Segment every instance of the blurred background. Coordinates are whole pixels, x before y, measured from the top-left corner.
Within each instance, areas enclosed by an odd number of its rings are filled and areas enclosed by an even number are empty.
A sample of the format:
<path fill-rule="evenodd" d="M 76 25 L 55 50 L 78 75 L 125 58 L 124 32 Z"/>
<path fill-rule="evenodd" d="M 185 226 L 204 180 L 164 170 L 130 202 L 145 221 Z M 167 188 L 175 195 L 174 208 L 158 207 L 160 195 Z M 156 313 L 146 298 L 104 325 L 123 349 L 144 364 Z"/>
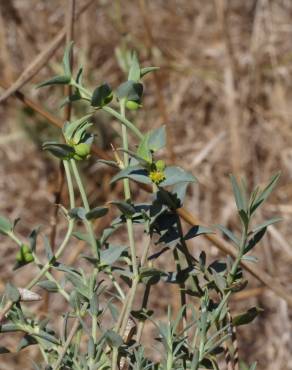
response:
<path fill-rule="evenodd" d="M 124 78 L 122 58 L 128 50 L 135 49 L 138 53 L 141 64 L 159 66 L 159 71 L 145 78 L 145 96 L 142 109 L 130 116 L 143 131 L 167 124 L 168 148 L 160 155 L 168 164 L 175 163 L 192 172 L 199 182 L 188 191 L 185 207 L 207 224 L 222 224 L 236 231 L 238 226 L 229 178 L 230 173 L 245 177 L 250 190 L 256 184 L 265 183 L 277 170 L 282 172 L 280 183 L 258 217 L 258 221 L 276 216 L 284 218 L 281 223 L 271 227 L 256 252 L 261 268 L 292 293 L 292 236 L 291 232 L 292 198 L 292 103 L 292 0 L 93 0 L 88 8 L 76 21 L 74 27 L 74 67 L 83 66 L 85 83 L 91 90 L 105 81 L 116 87 Z M 60 130 L 50 125 L 46 119 L 12 96 L 0 105 L 0 214 L 12 219 L 21 218 L 17 231 L 26 237 L 35 225 L 43 225 L 44 232 L 53 233 L 57 201 L 66 204 L 66 189 L 58 199 L 59 163 L 41 150 L 41 144 L 46 140 L 60 137 Z M 63 29 L 65 23 L 66 1 L 56 0 L 1 0 L 0 5 L 0 93 L 3 87 L 11 85 L 31 63 Z M 258 360 L 258 370 L 292 370 L 292 315 L 286 302 L 251 277 L 247 290 L 234 296 L 231 309 L 236 313 L 255 304 L 265 310 L 250 326 L 239 330 L 239 357 L 248 362 Z M 64 95 L 61 87 L 36 90 L 36 84 L 60 72 L 64 46 L 63 42 L 40 71 L 20 89 L 25 95 L 61 119 L 65 114 L 59 107 Z M 97 205 L 122 196 L 121 186 L 109 186 L 111 174 L 108 168 L 97 164 L 93 155 L 89 162 L 82 165 L 91 203 Z M 0 292 L 10 279 L 22 286 L 34 272 L 26 266 L 14 276 L 12 269 L 15 261 L 16 245 L 0 236 Z M 95 117 L 96 143 L 101 150 L 111 156 L 110 143 L 119 145 L 119 125 L 99 112 Z M 30 368 L 29 361 L 36 353 L 29 349 L 20 353 L 1 357 L 0 369 Z M 175 302 L 177 291 L 156 291 L 160 299 L 152 299 L 163 318 L 168 302 Z M 204 248 L 208 248 L 210 259 L 221 256 L 216 247 L 202 239 L 197 239 L 189 244 L 195 256 Z M 86 112 L 84 104 L 74 106 L 73 117 L 77 117 Z M 56 240 L 62 236 L 65 225 L 60 219 L 56 232 Z M 147 199 L 147 194 L 135 187 L 135 199 Z M 79 244 L 70 257 L 73 262 L 83 246 Z M 15 348 L 13 336 L 7 340 L 11 349 Z M 78 10 L 86 1 L 77 0 L 76 5 Z M 60 302 L 54 302 L 54 310 L 61 310 Z M 105 225 L 99 223 L 97 230 Z"/>

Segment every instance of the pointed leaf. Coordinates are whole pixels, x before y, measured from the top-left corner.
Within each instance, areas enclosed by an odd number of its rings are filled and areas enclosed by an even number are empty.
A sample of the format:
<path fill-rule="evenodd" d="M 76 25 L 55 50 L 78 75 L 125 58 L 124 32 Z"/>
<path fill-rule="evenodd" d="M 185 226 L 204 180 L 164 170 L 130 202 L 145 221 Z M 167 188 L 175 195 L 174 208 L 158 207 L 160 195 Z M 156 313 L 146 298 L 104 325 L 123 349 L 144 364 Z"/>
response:
<path fill-rule="evenodd" d="M 274 218 L 270 219 L 261 224 L 254 227 L 252 231 L 254 233 L 258 232 L 259 231 L 264 228 L 268 227 L 268 226 L 281 221 L 284 219 L 277 217 Z"/>
<path fill-rule="evenodd" d="M 165 147 L 166 145 L 166 129 L 165 125 L 162 126 L 150 132 L 148 141 L 148 145 L 149 149 L 155 152 Z"/>
<path fill-rule="evenodd" d="M 234 195 L 238 211 L 242 210 L 246 211 L 245 203 L 243 195 L 239 185 L 236 179 L 232 174 L 230 177 L 232 185 Z"/>
<path fill-rule="evenodd" d="M 240 247 L 240 240 L 228 229 L 222 225 L 217 224 L 219 225 L 214 225 L 218 228 L 231 240 L 234 242 L 236 246 Z"/>
<path fill-rule="evenodd" d="M 132 54 L 130 67 L 128 76 L 128 80 L 131 80 L 137 82 L 140 80 L 140 67 L 136 52 L 133 52 Z"/>
<path fill-rule="evenodd" d="M 107 214 L 108 212 L 108 208 L 106 207 L 96 207 L 87 212 L 85 216 L 88 220 L 100 218 Z"/>
<path fill-rule="evenodd" d="M 126 216 L 131 216 L 136 213 L 136 211 L 134 207 L 132 205 L 125 201 L 112 201 L 108 203 L 114 205 Z"/>
<path fill-rule="evenodd" d="M 187 233 L 184 237 L 184 240 L 188 240 L 200 235 L 207 234 L 213 234 L 214 232 L 212 229 L 205 227 L 197 225 L 192 227 L 191 227 Z"/>
<path fill-rule="evenodd" d="M 110 183 L 113 183 L 119 180 L 126 178 L 128 178 L 138 182 L 147 184 L 151 184 L 152 182 L 148 175 L 148 172 L 143 168 L 139 166 L 128 166 L 128 167 L 122 170 L 116 175 L 113 177 Z"/>
<path fill-rule="evenodd" d="M 144 77 L 145 75 L 149 73 L 160 69 L 159 67 L 153 67 L 149 66 L 151 67 L 146 67 L 141 69 L 140 74 L 140 78 Z"/>
<path fill-rule="evenodd" d="M 246 312 L 242 314 L 236 316 L 232 318 L 232 323 L 234 326 L 238 326 L 248 324 L 253 321 L 260 312 L 263 312 L 263 309 L 256 307 L 252 307 Z"/>
<path fill-rule="evenodd" d="M 176 166 L 169 166 L 164 170 L 164 174 L 166 178 L 166 179 L 162 181 L 159 185 L 161 187 L 173 185 L 183 182 L 194 182 L 197 180 L 196 179 L 191 173 L 187 172 L 181 168 Z"/>
<path fill-rule="evenodd" d="M 112 100 L 113 96 L 112 90 L 109 84 L 105 83 L 96 88 L 92 94 L 91 103 L 92 106 L 97 108 L 101 108 L 106 105 Z"/>
<path fill-rule="evenodd" d="M 69 76 L 56 76 L 52 78 L 41 83 L 37 85 L 37 88 L 39 88 L 52 85 L 66 85 L 70 83 L 71 79 L 71 77 Z"/>
<path fill-rule="evenodd" d="M 0 234 L 4 234 L 5 235 L 7 234 L 12 230 L 13 226 L 11 222 L 6 218 L 2 216 L 0 216 Z"/>
<path fill-rule="evenodd" d="M 267 228 L 268 227 L 265 227 L 261 229 L 253 236 L 253 238 L 249 240 L 247 245 L 246 245 L 244 249 L 244 253 L 246 253 L 255 247 L 256 244 L 262 239 L 266 232 Z"/>
<path fill-rule="evenodd" d="M 266 200 L 271 193 L 275 187 L 278 181 L 280 176 L 280 172 L 279 172 L 272 177 L 269 183 L 260 193 L 256 198 L 252 204 L 250 208 L 250 213 L 253 214 L 258 207 Z"/>
<path fill-rule="evenodd" d="M 127 246 L 118 246 L 110 245 L 109 248 L 100 252 L 100 264 L 102 265 L 106 265 L 110 266 L 118 260 L 121 256 L 124 251 L 127 250 Z"/>
<path fill-rule="evenodd" d="M 65 76 L 70 76 L 71 78 L 71 61 L 73 45 L 73 41 L 71 41 L 67 46 L 65 49 L 64 55 L 63 58 L 63 65 Z"/>

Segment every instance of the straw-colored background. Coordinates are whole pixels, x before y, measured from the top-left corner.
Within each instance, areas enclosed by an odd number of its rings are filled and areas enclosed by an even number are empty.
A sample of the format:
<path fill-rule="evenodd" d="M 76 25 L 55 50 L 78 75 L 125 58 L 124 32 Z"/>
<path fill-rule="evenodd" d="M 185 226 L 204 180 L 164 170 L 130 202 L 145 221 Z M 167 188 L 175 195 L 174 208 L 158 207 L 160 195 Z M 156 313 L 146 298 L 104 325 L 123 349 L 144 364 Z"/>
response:
<path fill-rule="evenodd" d="M 85 79 L 91 89 L 106 80 L 114 86 L 122 81 L 123 75 L 117 63 L 116 50 L 126 46 L 137 50 L 143 64 L 161 66 L 160 72 L 146 78 L 144 108 L 132 117 L 144 131 L 166 122 L 168 131 L 168 149 L 162 154 L 168 163 L 177 163 L 193 173 L 199 180 L 188 193 L 186 207 L 208 224 L 220 223 L 237 231 L 238 225 L 228 176 L 231 172 L 245 177 L 250 188 L 265 181 L 279 169 L 283 172 L 278 187 L 263 209 L 257 220 L 281 215 L 283 221 L 271 229 L 256 251 L 261 267 L 283 285 L 292 295 L 292 238 L 291 233 L 292 119 L 292 2 L 288 0 L 126 0 L 100 1 L 96 0 L 75 24 L 75 65 L 82 64 L 85 70 Z M 10 97 L 0 108 L 0 213 L 13 219 L 20 216 L 22 220 L 18 230 L 25 237 L 34 225 L 45 225 L 43 230 L 49 232 L 54 210 L 54 193 L 57 188 L 58 164 L 40 150 L 41 142 L 59 134 L 38 115 L 29 113 L 14 97 Z M 11 84 L 63 27 L 66 1 L 16 0 L 0 1 L 0 84 Z M 246 361 L 259 360 L 258 370 L 292 370 L 292 335 L 291 312 L 285 302 L 252 278 L 246 293 L 235 296 L 232 305 L 234 313 L 256 304 L 264 309 L 264 313 L 246 329 L 239 331 L 240 356 Z M 60 117 L 64 114 L 58 107 L 62 94 L 62 88 L 35 90 L 35 84 L 59 72 L 63 50 L 62 46 L 38 74 L 20 90 Z M 92 160 L 84 169 L 87 174 L 90 201 L 96 205 L 122 195 L 120 187 L 115 187 L 110 195 L 109 174 Z M 0 243 L 0 291 L 11 277 L 16 247 L 1 236 Z M 105 116 L 97 114 L 96 123 L 99 145 L 104 150 L 109 150 L 110 142 L 119 142 L 115 132 L 119 127 Z M 1 356 L 0 369 L 30 368 L 29 361 L 36 353 L 28 349 L 22 354 Z M 207 247 L 211 258 L 221 255 L 216 248 L 201 239 L 189 244 L 196 256 L 203 247 Z M 18 271 L 13 281 L 21 285 L 30 278 L 30 267 Z M 160 291 L 161 315 L 167 303 L 176 300 L 174 291 L 169 291 L 162 300 Z M 135 199 L 144 199 L 145 194 L 137 189 Z M 16 348 L 13 335 L 8 341 L 11 349 Z M 60 221 L 58 236 L 62 235 L 63 225 Z M 56 301 L 54 309 L 61 310 Z M 84 2 L 78 0 L 78 7 Z"/>

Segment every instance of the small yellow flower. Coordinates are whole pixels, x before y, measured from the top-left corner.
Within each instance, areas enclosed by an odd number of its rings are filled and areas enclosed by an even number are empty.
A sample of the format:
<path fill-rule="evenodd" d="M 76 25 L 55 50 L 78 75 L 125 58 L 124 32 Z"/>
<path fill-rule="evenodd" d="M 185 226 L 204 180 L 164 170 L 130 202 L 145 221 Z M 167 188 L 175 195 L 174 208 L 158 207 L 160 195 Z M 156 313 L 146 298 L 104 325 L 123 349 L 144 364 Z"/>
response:
<path fill-rule="evenodd" d="M 149 175 L 149 177 L 153 183 L 158 184 L 160 184 L 164 179 L 165 181 L 165 176 L 163 172 L 161 171 L 157 171 L 157 170 L 155 171 L 151 171 Z"/>

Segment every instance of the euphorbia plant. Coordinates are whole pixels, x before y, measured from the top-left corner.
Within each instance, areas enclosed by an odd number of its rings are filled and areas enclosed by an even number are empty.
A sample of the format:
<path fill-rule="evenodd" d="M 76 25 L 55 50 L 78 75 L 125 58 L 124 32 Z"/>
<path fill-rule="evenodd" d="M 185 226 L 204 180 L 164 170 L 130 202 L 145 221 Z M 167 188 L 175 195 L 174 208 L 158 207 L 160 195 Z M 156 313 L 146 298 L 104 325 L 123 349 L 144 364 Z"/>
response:
<path fill-rule="evenodd" d="M 43 148 L 63 161 L 69 194 L 69 207 L 59 206 L 68 225 L 66 234 L 57 249 L 53 251 L 47 237 L 43 235 L 46 259 L 41 259 L 39 251 L 39 229 L 34 229 L 26 240 L 18 236 L 14 223 L 0 217 L 0 232 L 13 240 L 19 247 L 16 257 L 16 270 L 28 264 L 35 264 L 39 271 L 23 290 L 9 283 L 2 297 L 1 308 L 5 320 L 0 327 L 0 333 L 19 331 L 24 333 L 17 349 L 37 344 L 43 357 L 41 362 L 33 365 L 35 369 L 100 369 L 193 369 L 238 369 L 236 348 L 234 348 L 234 327 L 251 322 L 260 310 L 256 306 L 239 315 L 233 316 L 229 308 L 229 302 L 233 293 L 245 288 L 247 282 L 240 267 L 241 260 L 255 262 L 255 258 L 249 254 L 264 235 L 268 226 L 279 219 L 271 219 L 260 225 L 253 226 L 253 217 L 275 186 L 279 175 L 275 175 L 264 189 L 256 188 L 248 198 L 245 184 L 231 177 L 231 181 L 242 229 L 239 236 L 222 226 L 217 226 L 236 247 L 238 251 L 237 259 L 228 258 L 224 261 L 209 261 L 205 251 L 196 259 L 190 251 L 186 242 L 191 239 L 215 230 L 198 225 L 184 232 L 176 210 L 183 205 L 187 187 L 196 180 L 194 176 L 177 166 L 169 166 L 156 155 L 166 144 L 165 126 L 142 133 L 136 125 L 127 118 L 127 111 L 141 108 L 144 88 L 142 80 L 146 74 L 155 71 L 155 67 L 141 68 L 135 53 L 132 54 L 127 80 L 114 90 L 105 82 L 91 92 L 83 85 L 81 67 L 75 79 L 69 63 L 72 44 L 66 49 L 63 61 L 64 73 L 39 85 L 43 86 L 70 84 L 73 88 L 72 95 L 63 104 L 80 100 L 86 101 L 92 110 L 83 117 L 65 123 L 62 131 L 63 139 L 58 142 L 45 142 Z M 122 148 L 113 151 L 113 161 L 99 161 L 116 168 L 117 172 L 110 182 L 123 181 L 124 198 L 91 207 L 79 172 L 78 163 L 88 159 L 93 139 L 91 116 L 100 110 L 105 112 L 121 123 Z M 66 311 L 62 314 L 63 328 L 54 328 L 54 320 L 39 320 L 30 312 L 26 302 L 41 299 L 42 289 L 62 296 L 66 302 Z M 163 322 L 158 322 L 155 313 L 149 303 L 153 288 L 159 282 L 166 285 L 175 284 L 179 287 L 181 308 L 174 316 L 170 306 Z M 88 252 L 79 256 L 88 262 L 88 269 L 69 265 L 61 259 L 66 249 L 74 247 L 77 238 L 88 245 Z M 142 342 L 146 320 L 154 326 L 157 332 L 154 339 L 160 342 L 160 356 L 146 356 Z M 131 181 L 148 185 L 153 190 L 147 203 L 136 203 L 131 194 Z M 102 232 L 96 235 L 93 221 L 106 215 L 110 207 L 117 207 L 118 215 Z M 112 235 L 125 226 L 128 234 L 128 245 L 117 245 L 112 243 Z M 156 260 L 167 257 L 173 259 L 176 270 L 164 271 L 157 267 Z M 136 226 L 142 227 L 147 236 L 145 244 L 138 251 Z M 144 286 L 142 297 L 136 293 L 139 286 Z M 81 196 L 82 205 L 76 203 L 76 192 Z M 39 286 L 38 295 L 31 290 Z M 1 353 L 8 352 L 7 348 L 1 347 Z M 256 369 L 254 364 L 245 369 Z M 80 231 L 80 223 L 85 227 Z"/>

